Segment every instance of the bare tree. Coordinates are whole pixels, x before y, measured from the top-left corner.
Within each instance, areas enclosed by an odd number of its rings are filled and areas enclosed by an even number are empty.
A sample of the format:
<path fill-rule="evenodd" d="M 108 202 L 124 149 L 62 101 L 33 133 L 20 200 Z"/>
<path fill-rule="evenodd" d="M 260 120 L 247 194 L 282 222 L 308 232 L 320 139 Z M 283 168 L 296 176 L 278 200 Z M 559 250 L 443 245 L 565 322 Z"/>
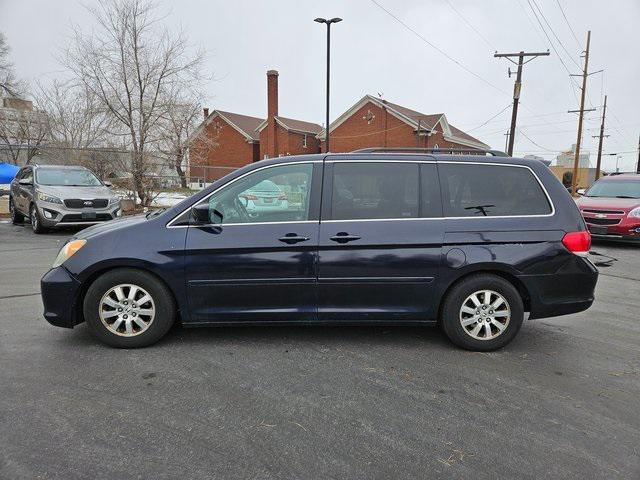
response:
<path fill-rule="evenodd" d="M 25 163 L 29 163 L 38 153 L 40 147 L 49 139 L 49 129 L 46 115 L 42 112 L 35 110 L 0 109 L 0 145 L 8 154 L 11 163 L 17 164 L 22 152 L 26 158 Z"/>
<path fill-rule="evenodd" d="M 178 175 L 182 188 L 187 188 L 185 157 L 186 151 L 189 147 L 189 142 L 196 133 L 202 121 L 202 108 L 200 102 L 195 100 L 190 101 L 182 101 L 176 98 L 174 104 L 162 118 L 158 124 L 157 150 L 159 154 Z M 198 142 L 198 154 L 205 155 L 217 145 L 216 139 L 201 135 Z"/>
<path fill-rule="evenodd" d="M 34 95 L 37 106 L 47 113 L 51 136 L 51 140 L 46 149 L 47 156 L 62 164 L 77 164 L 87 167 L 103 180 L 118 169 L 125 152 L 113 147 L 118 138 L 112 135 L 114 119 L 110 112 L 106 110 L 99 98 L 83 84 L 55 80 L 52 84 L 45 86 L 37 83 Z"/>
<path fill-rule="evenodd" d="M 18 79 L 14 71 L 14 67 L 11 61 L 9 60 L 10 48 L 3 33 L 0 31 L 0 97 L 8 96 L 13 97 L 19 97 L 25 93 L 26 89 L 26 84 L 22 81 Z"/>
<path fill-rule="evenodd" d="M 77 80 L 96 96 L 117 122 L 123 134 L 127 135 L 127 146 L 132 150 L 132 160 L 129 170 L 134 188 L 143 205 L 148 205 L 150 201 L 147 178 L 152 162 L 151 150 L 154 130 L 161 119 L 167 116 L 172 104 L 165 100 L 176 98 L 177 92 L 186 91 L 196 86 L 200 77 L 200 68 L 203 57 L 201 53 L 189 54 L 190 49 L 185 36 L 182 32 L 173 34 L 161 25 L 154 4 L 147 0 L 104 0 L 96 8 L 90 8 L 97 25 L 96 30 L 86 33 L 76 27 L 73 41 L 65 56 L 65 62 Z"/>

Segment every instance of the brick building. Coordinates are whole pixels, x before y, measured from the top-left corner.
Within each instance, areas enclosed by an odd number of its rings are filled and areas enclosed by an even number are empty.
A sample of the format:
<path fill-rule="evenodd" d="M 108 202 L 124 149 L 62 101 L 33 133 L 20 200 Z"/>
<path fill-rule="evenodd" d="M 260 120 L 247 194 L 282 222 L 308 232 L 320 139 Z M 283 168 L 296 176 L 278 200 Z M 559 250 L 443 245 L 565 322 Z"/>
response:
<path fill-rule="evenodd" d="M 205 109 L 205 119 L 194 133 L 189 142 L 189 177 L 208 183 L 221 177 L 233 170 L 261 159 L 287 155 L 295 155 L 307 153 L 318 153 L 320 149 L 320 142 L 317 136 L 323 129 L 320 125 L 299 120 L 278 116 L 278 72 L 270 69 L 267 73 L 267 115 L 266 119 L 217 110 L 210 113 Z"/>
<path fill-rule="evenodd" d="M 324 129 L 317 124 L 280 116 L 278 108 L 278 72 L 270 69 L 267 73 L 267 118 L 259 118 L 217 110 L 210 113 L 205 108 L 205 119 L 189 141 L 189 177 L 208 183 L 221 177 L 233 170 L 261 159 L 282 156 L 324 152 Z M 332 152 L 345 152 L 368 147 L 395 147 L 468 148 L 487 149 L 491 147 L 450 124 L 444 114 L 425 114 L 366 94 L 362 99 L 337 118 L 330 126 Z"/>
<path fill-rule="evenodd" d="M 366 95 L 330 125 L 330 147 L 333 152 L 349 152 L 360 148 L 375 147 L 413 147 L 436 148 L 470 148 L 487 149 L 491 147 L 450 124 L 444 113 L 426 114 L 380 99 L 371 95 Z M 321 150 L 325 152 L 324 131 L 317 136 L 321 141 Z"/>

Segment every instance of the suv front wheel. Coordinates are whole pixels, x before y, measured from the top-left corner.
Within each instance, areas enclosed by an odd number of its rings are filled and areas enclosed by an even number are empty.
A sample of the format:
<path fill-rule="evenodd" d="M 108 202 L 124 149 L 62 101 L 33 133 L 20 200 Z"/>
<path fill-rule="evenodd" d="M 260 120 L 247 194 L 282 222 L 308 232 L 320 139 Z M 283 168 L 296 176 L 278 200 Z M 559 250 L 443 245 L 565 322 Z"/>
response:
<path fill-rule="evenodd" d="M 517 289 L 509 282 L 503 278 L 492 274 L 477 274 L 465 278 L 453 287 L 444 300 L 441 316 L 441 323 L 444 331 L 451 341 L 462 348 L 478 351 L 489 351 L 498 349 L 509 343 L 517 334 L 522 324 L 524 316 L 524 309 L 522 299 Z"/>
<path fill-rule="evenodd" d="M 37 234 L 43 233 L 47 230 L 42 225 L 40 216 L 37 207 L 33 204 L 30 209 L 30 216 L 31 224 L 33 232 Z"/>

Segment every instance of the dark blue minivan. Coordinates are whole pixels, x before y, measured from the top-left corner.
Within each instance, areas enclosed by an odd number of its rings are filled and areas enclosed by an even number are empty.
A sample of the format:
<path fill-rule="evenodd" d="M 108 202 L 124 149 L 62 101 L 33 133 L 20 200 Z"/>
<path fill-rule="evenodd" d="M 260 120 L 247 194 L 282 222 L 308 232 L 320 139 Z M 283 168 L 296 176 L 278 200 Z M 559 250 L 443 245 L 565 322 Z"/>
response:
<path fill-rule="evenodd" d="M 586 310 L 593 303 L 598 271 L 586 257 L 591 239 L 573 199 L 545 165 L 536 160 L 514 159 L 491 151 L 483 155 L 436 151 L 373 149 L 350 153 L 283 157 L 258 162 L 239 169 L 169 210 L 116 220 L 81 231 L 62 248 L 51 270 L 41 279 L 46 318 L 51 324 L 70 328 L 84 321 L 99 340 L 113 346 L 130 348 L 150 345 L 160 339 L 177 319 L 185 326 L 304 324 L 374 324 L 397 325 L 438 323 L 455 345 L 474 350 L 492 350 L 506 345 L 518 332 L 527 312 L 530 320 Z"/>

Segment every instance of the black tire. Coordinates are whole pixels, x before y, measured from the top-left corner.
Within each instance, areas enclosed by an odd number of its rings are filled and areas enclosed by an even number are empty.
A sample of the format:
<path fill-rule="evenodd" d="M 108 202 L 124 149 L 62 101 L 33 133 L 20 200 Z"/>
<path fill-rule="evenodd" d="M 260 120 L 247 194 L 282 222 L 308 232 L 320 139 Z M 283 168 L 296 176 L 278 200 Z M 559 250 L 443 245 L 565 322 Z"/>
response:
<path fill-rule="evenodd" d="M 154 344 L 166 334 L 174 322 L 176 314 L 176 310 L 172 293 L 164 283 L 151 274 L 140 270 L 129 268 L 123 268 L 106 272 L 93 282 L 86 293 L 83 304 L 84 318 L 92 334 L 100 341 L 114 347 L 121 348 L 137 348 L 144 347 Z M 152 300 L 155 308 L 155 315 L 148 325 L 145 330 L 132 336 L 124 336 L 126 332 L 115 333 L 106 326 L 101 319 L 99 311 L 103 297 L 113 288 L 122 284 L 132 284 L 142 288 L 148 293 Z"/>
<path fill-rule="evenodd" d="M 42 226 L 42 223 L 40 215 L 36 206 L 32 204 L 30 208 L 29 214 L 31 222 L 33 232 L 37 234 L 41 234 L 46 232 L 48 230 Z"/>
<path fill-rule="evenodd" d="M 444 332 L 453 343 L 465 349 L 476 351 L 492 351 L 503 347 L 513 340 L 521 327 L 524 317 L 524 309 L 522 299 L 517 289 L 509 282 L 500 276 L 489 274 L 473 274 L 454 285 L 445 298 L 442 306 L 440 321 Z M 509 320 L 501 334 L 493 320 L 486 328 L 497 336 L 485 340 L 476 338 L 461 324 L 461 310 L 466 300 L 475 293 L 484 290 L 490 290 L 501 295 L 508 305 L 510 312 Z M 467 327 L 472 330 L 479 324 L 475 322 Z M 479 332 L 486 332 L 482 324 Z M 478 306 L 478 311 L 482 310 L 482 306 Z M 486 317 L 481 322 L 486 324 Z"/>
<path fill-rule="evenodd" d="M 9 200 L 9 206 L 11 217 L 12 222 L 14 225 L 21 224 L 23 223 L 24 219 L 24 215 L 18 212 L 14 204 L 13 199 L 10 195 Z"/>

